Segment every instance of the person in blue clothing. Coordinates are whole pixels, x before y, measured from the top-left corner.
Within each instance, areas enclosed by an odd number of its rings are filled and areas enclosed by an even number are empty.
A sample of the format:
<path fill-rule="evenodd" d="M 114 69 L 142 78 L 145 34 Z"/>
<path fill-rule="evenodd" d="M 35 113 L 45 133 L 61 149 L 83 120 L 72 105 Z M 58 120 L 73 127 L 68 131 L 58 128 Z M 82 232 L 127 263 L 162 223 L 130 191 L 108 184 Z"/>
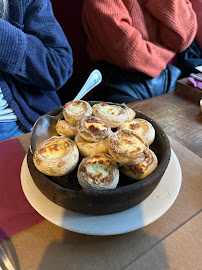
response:
<path fill-rule="evenodd" d="M 72 74 L 73 70 L 73 61 L 72 50 L 62 29 L 54 16 L 50 0 L 0 0 L 0 141 L 20 135 L 30 131 L 34 123 L 40 116 L 49 111 L 62 105 L 60 100 L 57 94 L 57 90 L 63 86 Z"/>

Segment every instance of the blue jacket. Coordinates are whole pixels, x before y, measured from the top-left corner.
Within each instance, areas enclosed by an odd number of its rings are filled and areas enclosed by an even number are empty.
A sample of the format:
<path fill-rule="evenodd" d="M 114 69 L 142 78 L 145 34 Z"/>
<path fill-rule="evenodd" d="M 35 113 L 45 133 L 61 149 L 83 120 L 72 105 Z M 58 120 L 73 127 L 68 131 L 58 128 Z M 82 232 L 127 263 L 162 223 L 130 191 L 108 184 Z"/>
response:
<path fill-rule="evenodd" d="M 0 19 L 0 86 L 7 102 L 13 109 L 19 120 L 27 130 L 31 130 L 33 123 L 43 114 L 62 105 L 56 91 L 64 85 L 72 73 L 73 60 L 71 48 L 60 26 L 54 17 L 50 0 L 14 0 L 10 2 L 6 20 Z"/>

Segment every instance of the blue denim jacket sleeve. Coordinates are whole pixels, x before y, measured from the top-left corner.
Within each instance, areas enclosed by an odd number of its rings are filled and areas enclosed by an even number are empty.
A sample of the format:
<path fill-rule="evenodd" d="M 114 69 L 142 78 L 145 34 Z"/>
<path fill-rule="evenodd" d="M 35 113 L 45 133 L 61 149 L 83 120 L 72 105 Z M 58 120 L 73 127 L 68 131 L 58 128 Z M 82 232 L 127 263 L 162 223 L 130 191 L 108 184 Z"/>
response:
<path fill-rule="evenodd" d="M 54 91 L 62 87 L 71 75 L 73 70 L 73 58 L 71 48 L 64 33 L 53 14 L 52 6 L 49 0 L 38 0 L 32 1 L 22 0 L 24 9 L 21 9 L 23 20 L 23 25 L 21 28 L 5 20 L 0 19 L 0 70 L 6 73 L 13 75 L 16 79 L 24 84 L 32 85 L 44 90 L 52 90 Z"/>

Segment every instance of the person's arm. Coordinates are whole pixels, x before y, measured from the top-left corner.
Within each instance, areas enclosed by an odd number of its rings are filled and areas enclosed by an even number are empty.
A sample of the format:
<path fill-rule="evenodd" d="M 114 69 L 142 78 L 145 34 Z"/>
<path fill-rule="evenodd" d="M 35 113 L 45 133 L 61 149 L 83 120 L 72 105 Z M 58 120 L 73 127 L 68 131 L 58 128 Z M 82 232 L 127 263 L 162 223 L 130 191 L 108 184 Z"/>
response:
<path fill-rule="evenodd" d="M 196 15 L 189 0 L 148 0 L 145 6 L 150 13 L 156 18 L 160 21 L 160 40 L 169 48 L 177 52 L 181 52 L 187 48 L 191 43 L 194 39 L 197 29 L 197 20 Z"/>
<path fill-rule="evenodd" d="M 202 51 L 202 1 L 198 0 L 191 0 L 192 5 L 194 10 L 196 14 L 198 25 L 198 27 L 195 39 L 196 39 L 197 42 L 201 49 Z"/>
<path fill-rule="evenodd" d="M 16 78 L 24 83 L 36 86 L 44 90 L 57 90 L 66 82 L 71 75 L 73 62 L 72 55 L 72 51 L 68 42 L 60 26 L 54 17 L 51 4 L 49 0 L 42 1 L 38 0 L 34 0 L 30 5 L 26 11 L 24 19 L 24 27 L 23 31 L 14 26 L 8 22 L 0 19 L 0 70 L 4 72 L 12 74 Z"/>
<path fill-rule="evenodd" d="M 93 61 L 105 61 L 111 64 L 116 65 L 129 70 L 137 70 L 154 77 L 158 76 L 162 70 L 165 69 L 167 64 L 175 54 L 175 53 L 167 48 L 160 45 L 152 43 L 143 39 L 143 38 L 139 31 L 133 27 L 131 18 L 125 6 L 121 0 L 112 1 L 100 0 L 85 0 L 83 7 L 83 23 L 88 39 L 88 53 Z M 134 5 L 135 7 L 135 1 L 138 9 L 139 7 L 138 1 L 134 0 Z"/>

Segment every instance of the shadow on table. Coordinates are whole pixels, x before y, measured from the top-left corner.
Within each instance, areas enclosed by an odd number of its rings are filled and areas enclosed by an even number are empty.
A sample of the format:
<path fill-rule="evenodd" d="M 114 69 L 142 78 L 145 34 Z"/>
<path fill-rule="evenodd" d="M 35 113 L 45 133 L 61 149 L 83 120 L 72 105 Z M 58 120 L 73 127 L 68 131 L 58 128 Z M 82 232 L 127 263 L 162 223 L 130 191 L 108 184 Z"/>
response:
<path fill-rule="evenodd" d="M 74 228 L 74 230 L 91 234 L 91 235 L 77 233 L 62 229 L 58 226 L 58 232 L 55 231 L 55 226 L 52 230 L 56 236 L 55 240 L 51 237 L 52 241 L 46 249 L 37 270 L 53 270 L 51 269 L 84 270 L 112 270 L 133 269 L 133 263 L 146 255 L 150 249 L 158 245 L 160 260 L 155 260 L 161 264 L 155 266 L 154 270 L 164 270 L 169 269 L 167 261 L 167 257 L 162 243 L 158 237 L 149 233 L 145 225 L 152 221 L 148 216 L 148 205 L 139 204 L 134 207 L 122 212 L 110 215 L 102 216 L 92 216 L 92 218 L 88 216 L 81 216 L 75 213 L 70 216 L 64 213 L 62 222 L 64 227 L 68 224 L 67 228 Z M 104 233 L 108 234 L 107 236 L 93 235 L 96 234 L 96 225 L 98 234 Z M 114 233 L 118 233 L 115 235 L 109 235 Z M 129 231 L 127 234 L 122 232 Z M 54 226 L 52 223 L 50 227 Z M 122 234 L 117 234 L 121 232 Z M 142 269 L 147 269 L 143 267 Z"/>
<path fill-rule="evenodd" d="M 2 245 L 6 253 L 10 253 L 12 257 L 12 263 L 15 269 L 16 270 L 81 270 L 131 270 L 136 269 L 147 270 L 165 270 L 169 269 L 166 253 L 163 245 L 159 238 L 154 235 L 148 233 L 148 230 L 143 228 L 129 233 L 111 236 L 94 236 L 75 233 L 61 228 L 47 221 L 46 228 L 46 232 L 36 231 L 39 242 L 39 252 L 37 247 L 26 250 L 22 256 L 26 256 L 26 262 L 19 262 L 18 255 L 10 238 Z M 150 252 L 149 252 L 153 247 L 158 247 Z M 3 270 L 4 270 L 2 262 L 0 264 Z M 40 238 L 42 239 L 40 244 Z M 34 259 L 36 255 L 36 260 Z"/>
<path fill-rule="evenodd" d="M 144 228 L 139 230 L 124 234 L 111 236 L 93 236 L 75 233 L 65 230 L 62 233 L 63 240 L 61 242 L 57 241 L 51 243 L 46 250 L 41 260 L 41 262 L 37 270 L 56 270 L 54 269 L 67 270 L 98 270 L 115 270 L 152 269 L 152 262 L 155 266 L 153 269 L 158 270 L 165 270 L 169 269 L 167 258 L 163 245 L 157 237 L 144 232 Z M 158 243 L 158 253 L 148 265 L 148 256 L 146 256 L 147 263 L 144 265 L 144 257 L 151 248 L 157 245 Z M 144 268 L 146 264 L 150 268 Z M 136 263 L 141 267 L 136 267 Z M 151 257 L 150 253 L 149 257 Z"/>

